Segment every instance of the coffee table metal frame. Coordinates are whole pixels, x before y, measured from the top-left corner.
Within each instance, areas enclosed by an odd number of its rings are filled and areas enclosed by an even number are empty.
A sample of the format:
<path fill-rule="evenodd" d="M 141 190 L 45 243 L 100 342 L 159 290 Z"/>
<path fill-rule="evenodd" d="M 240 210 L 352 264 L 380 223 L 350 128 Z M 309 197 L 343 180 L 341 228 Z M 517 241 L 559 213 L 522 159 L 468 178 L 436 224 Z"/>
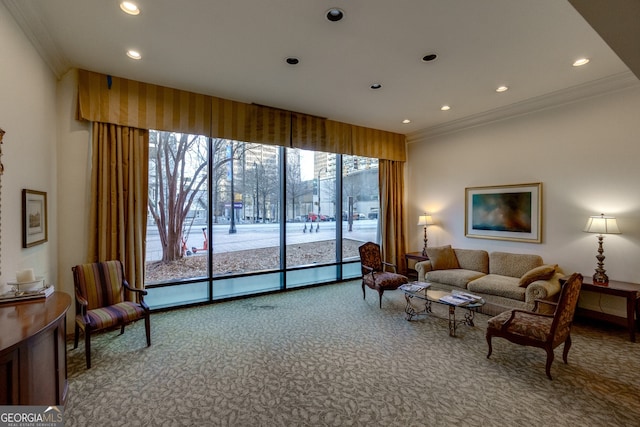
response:
<path fill-rule="evenodd" d="M 429 315 L 441 319 L 448 320 L 449 332 L 449 336 L 456 337 L 457 325 L 463 323 L 469 326 L 474 326 L 474 315 L 485 303 L 484 298 L 472 303 L 461 305 L 451 304 L 440 300 L 441 296 L 451 294 L 451 292 L 427 288 L 422 290 L 414 292 L 403 290 L 405 296 L 406 302 L 405 312 L 407 321 L 411 321 L 413 317 L 421 315 Z M 444 305 L 448 307 L 448 318 L 441 317 L 433 313 L 432 308 L 432 303 Z M 421 310 L 416 310 L 411 302 L 415 299 L 424 301 L 425 307 Z M 456 320 L 456 306 L 465 310 L 464 319 Z"/>

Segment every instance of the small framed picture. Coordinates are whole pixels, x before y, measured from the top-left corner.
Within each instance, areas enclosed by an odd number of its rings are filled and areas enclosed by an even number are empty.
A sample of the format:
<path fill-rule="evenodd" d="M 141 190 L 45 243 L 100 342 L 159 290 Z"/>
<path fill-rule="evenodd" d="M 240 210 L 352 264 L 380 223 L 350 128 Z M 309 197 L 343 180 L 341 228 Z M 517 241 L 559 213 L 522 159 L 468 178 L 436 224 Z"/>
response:
<path fill-rule="evenodd" d="M 47 196 L 46 192 L 24 189 L 22 189 L 22 220 L 23 224 L 22 231 L 22 247 L 25 248 L 31 247 L 48 241 L 47 208 Z"/>

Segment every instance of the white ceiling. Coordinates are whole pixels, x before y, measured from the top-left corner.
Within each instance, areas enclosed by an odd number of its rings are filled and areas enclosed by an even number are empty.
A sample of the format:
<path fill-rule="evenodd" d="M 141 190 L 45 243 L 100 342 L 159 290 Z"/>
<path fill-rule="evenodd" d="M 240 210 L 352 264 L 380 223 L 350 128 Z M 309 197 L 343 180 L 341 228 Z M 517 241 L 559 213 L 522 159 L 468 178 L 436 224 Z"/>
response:
<path fill-rule="evenodd" d="M 128 16 L 119 9 L 119 0 L 2 0 L 58 77 L 75 67 L 220 97 L 297 111 L 363 126 L 407 134 L 421 132 L 497 111 L 504 111 L 578 88 L 597 87 L 601 82 L 629 78 L 631 72 L 567 0 L 134 0 L 143 11 L 137 16 Z M 324 15 L 330 7 L 340 7 L 346 15 L 341 22 L 329 22 Z M 126 49 L 137 49 L 143 59 L 134 62 L 125 55 Z M 573 60 L 586 56 L 592 61 L 584 67 L 572 67 Z M 421 61 L 425 53 L 438 53 L 438 60 L 428 63 Z M 294 67 L 284 61 L 289 56 L 299 57 L 300 63 Z M 494 91 L 501 84 L 511 88 L 502 94 Z M 384 85 L 378 90 L 369 89 L 372 82 Z M 444 104 L 451 105 L 451 111 L 439 111 Z M 406 117 L 411 124 L 401 124 Z"/>

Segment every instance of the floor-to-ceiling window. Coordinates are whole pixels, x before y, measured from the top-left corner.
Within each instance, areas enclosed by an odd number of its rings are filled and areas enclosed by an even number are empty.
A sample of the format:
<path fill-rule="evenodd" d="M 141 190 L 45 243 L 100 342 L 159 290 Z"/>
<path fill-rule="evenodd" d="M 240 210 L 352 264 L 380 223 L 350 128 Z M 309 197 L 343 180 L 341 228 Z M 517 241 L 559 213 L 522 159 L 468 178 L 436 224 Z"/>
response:
<path fill-rule="evenodd" d="M 149 214 L 145 282 L 150 291 L 148 299 L 152 308 L 187 304 L 333 281 L 359 275 L 358 246 L 366 241 L 378 241 L 378 174 L 377 159 L 336 154 L 167 132 L 152 131 L 150 139 Z"/>

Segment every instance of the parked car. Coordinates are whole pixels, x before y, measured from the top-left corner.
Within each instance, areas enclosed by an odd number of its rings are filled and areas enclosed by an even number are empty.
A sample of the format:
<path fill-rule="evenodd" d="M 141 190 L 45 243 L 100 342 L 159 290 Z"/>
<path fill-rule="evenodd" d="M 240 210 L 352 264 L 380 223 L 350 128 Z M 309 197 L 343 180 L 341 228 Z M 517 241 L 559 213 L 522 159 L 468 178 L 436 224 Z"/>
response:
<path fill-rule="evenodd" d="M 326 221 L 328 220 L 326 215 L 320 214 L 318 217 L 318 214 L 314 213 L 309 213 L 307 216 L 308 220 L 312 222 L 317 222 L 319 217 L 319 221 Z"/>

